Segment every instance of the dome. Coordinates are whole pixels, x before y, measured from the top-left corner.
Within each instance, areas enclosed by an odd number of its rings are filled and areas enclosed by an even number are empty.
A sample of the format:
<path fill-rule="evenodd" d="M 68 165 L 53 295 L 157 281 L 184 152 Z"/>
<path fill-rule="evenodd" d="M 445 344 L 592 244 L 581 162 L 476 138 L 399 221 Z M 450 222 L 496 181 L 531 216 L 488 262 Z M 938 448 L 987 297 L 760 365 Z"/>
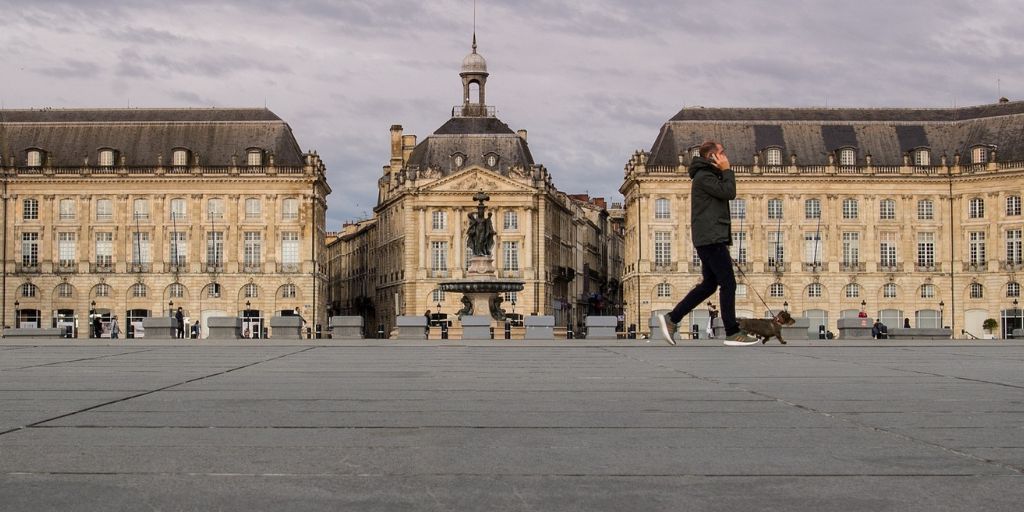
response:
<path fill-rule="evenodd" d="M 479 54 L 475 50 L 463 59 L 461 73 L 466 73 L 487 74 L 487 68 L 485 59 Z"/>

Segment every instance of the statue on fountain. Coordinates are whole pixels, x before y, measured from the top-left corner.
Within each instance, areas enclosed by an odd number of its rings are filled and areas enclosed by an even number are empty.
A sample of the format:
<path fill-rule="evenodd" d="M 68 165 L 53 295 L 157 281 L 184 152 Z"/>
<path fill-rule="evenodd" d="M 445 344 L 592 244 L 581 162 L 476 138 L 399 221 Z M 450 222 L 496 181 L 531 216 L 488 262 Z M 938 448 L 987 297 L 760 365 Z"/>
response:
<path fill-rule="evenodd" d="M 473 199 L 479 201 L 477 211 L 469 213 L 469 225 L 467 231 L 467 246 L 471 249 L 473 256 L 491 256 L 494 242 L 495 231 L 493 226 L 492 219 L 493 214 L 489 212 L 484 217 L 484 201 L 490 199 L 488 195 L 481 192 L 473 196 Z"/>

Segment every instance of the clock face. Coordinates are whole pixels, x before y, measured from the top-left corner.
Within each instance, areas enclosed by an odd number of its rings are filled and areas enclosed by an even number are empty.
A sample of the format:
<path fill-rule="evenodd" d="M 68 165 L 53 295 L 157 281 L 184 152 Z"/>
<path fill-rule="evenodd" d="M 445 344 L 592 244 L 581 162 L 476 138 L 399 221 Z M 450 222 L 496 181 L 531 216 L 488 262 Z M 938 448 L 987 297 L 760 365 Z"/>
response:
<path fill-rule="evenodd" d="M 463 165 L 464 160 L 463 156 L 459 155 L 457 155 L 454 160 L 456 166 L 459 167 Z"/>
<path fill-rule="evenodd" d="M 487 161 L 489 166 L 495 166 L 497 162 L 497 157 L 493 155 L 489 155 Z"/>

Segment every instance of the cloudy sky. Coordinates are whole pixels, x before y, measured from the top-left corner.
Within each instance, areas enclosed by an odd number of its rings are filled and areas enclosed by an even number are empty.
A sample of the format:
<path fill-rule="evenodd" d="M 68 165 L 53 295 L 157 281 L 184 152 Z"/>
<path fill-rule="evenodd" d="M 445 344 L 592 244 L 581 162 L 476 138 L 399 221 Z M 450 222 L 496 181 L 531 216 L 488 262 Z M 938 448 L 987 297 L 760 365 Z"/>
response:
<path fill-rule="evenodd" d="M 745 0 L 725 1 L 589 0 L 479 0 L 477 7 L 478 51 L 488 60 L 487 100 L 512 129 L 527 128 L 534 158 L 548 167 L 559 189 L 617 200 L 623 165 L 635 149 L 649 149 L 661 125 L 682 108 L 696 106 L 867 106 L 944 107 L 994 102 L 1000 95 L 1024 100 L 1024 37 L 1019 26 L 1024 10 L 1021 0 Z M 333 193 L 329 199 L 329 230 L 370 213 L 376 200 L 376 180 L 389 157 L 388 128 L 396 123 L 423 139 L 447 120 L 452 106 L 461 102 L 460 63 L 469 50 L 473 26 L 473 0 L 174 0 L 0 0 L 0 101 L 4 107 L 268 107 L 288 122 L 304 149 L 316 149 L 326 161 Z"/>

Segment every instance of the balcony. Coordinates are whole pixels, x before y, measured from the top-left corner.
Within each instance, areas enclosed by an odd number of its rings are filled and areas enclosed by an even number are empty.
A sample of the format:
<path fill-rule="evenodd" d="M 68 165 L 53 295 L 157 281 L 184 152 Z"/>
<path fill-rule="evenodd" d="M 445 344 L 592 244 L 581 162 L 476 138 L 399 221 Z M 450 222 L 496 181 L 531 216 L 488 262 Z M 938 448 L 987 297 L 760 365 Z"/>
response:
<path fill-rule="evenodd" d="M 297 273 L 300 271 L 301 265 L 298 263 L 279 263 L 277 266 L 277 273 Z"/>
<path fill-rule="evenodd" d="M 145 272 L 147 273 L 152 271 L 152 264 L 148 262 L 141 263 L 131 263 L 129 266 L 129 272 L 140 273 Z"/>
<path fill-rule="evenodd" d="M 783 262 L 769 261 L 765 267 L 765 272 L 770 272 L 781 273 L 789 271 L 789 263 Z"/>
<path fill-rule="evenodd" d="M 433 278 L 445 278 L 449 277 L 450 273 L 449 269 L 429 269 L 428 272 L 428 277 Z"/>
<path fill-rule="evenodd" d="M 38 262 L 26 263 L 23 262 L 16 265 L 16 272 L 21 273 L 39 273 L 40 271 Z"/>
<path fill-rule="evenodd" d="M 936 272 L 939 268 L 933 263 L 924 263 L 918 262 L 915 266 L 915 271 L 920 272 Z"/>
<path fill-rule="evenodd" d="M 882 262 L 878 267 L 878 272 L 890 272 L 888 273 L 897 272 L 903 272 L 903 264 L 899 263 L 887 262 Z"/>
<path fill-rule="evenodd" d="M 243 263 L 242 268 L 242 273 L 262 273 L 263 269 L 263 265 L 260 263 Z"/>
<path fill-rule="evenodd" d="M 801 265 L 804 272 L 821 272 L 823 268 L 821 262 L 811 263 L 806 263 L 806 262 Z"/>
<path fill-rule="evenodd" d="M 963 272 L 984 272 L 988 270 L 987 262 L 964 262 L 963 265 Z"/>
<path fill-rule="evenodd" d="M 851 272 L 864 272 L 866 269 L 866 264 L 862 262 L 842 262 L 840 266 L 840 271 Z"/>
<path fill-rule="evenodd" d="M 224 267 L 222 263 L 207 263 L 203 266 L 205 273 L 220 273 L 224 271 Z"/>
<path fill-rule="evenodd" d="M 106 262 L 102 263 L 90 263 L 90 273 L 110 273 L 114 272 L 114 265 L 110 262 Z"/>
<path fill-rule="evenodd" d="M 499 271 L 499 276 L 505 278 L 522 278 L 522 270 L 516 269 L 505 269 Z"/>
<path fill-rule="evenodd" d="M 1000 263 L 1000 270 L 1012 272 L 1024 270 L 1024 263 L 1020 262 L 1008 262 L 1004 261 Z"/>
<path fill-rule="evenodd" d="M 57 265 L 55 265 L 53 269 L 54 273 L 62 274 L 69 273 L 78 273 L 78 263 L 75 261 L 59 261 Z"/>
<path fill-rule="evenodd" d="M 745 273 L 752 271 L 752 263 L 748 261 L 735 261 L 734 259 L 734 264 L 736 268 Z"/>
<path fill-rule="evenodd" d="M 173 273 L 177 274 L 183 272 L 188 272 L 187 262 L 183 260 L 180 260 L 175 262 L 164 263 L 164 272 Z"/>

